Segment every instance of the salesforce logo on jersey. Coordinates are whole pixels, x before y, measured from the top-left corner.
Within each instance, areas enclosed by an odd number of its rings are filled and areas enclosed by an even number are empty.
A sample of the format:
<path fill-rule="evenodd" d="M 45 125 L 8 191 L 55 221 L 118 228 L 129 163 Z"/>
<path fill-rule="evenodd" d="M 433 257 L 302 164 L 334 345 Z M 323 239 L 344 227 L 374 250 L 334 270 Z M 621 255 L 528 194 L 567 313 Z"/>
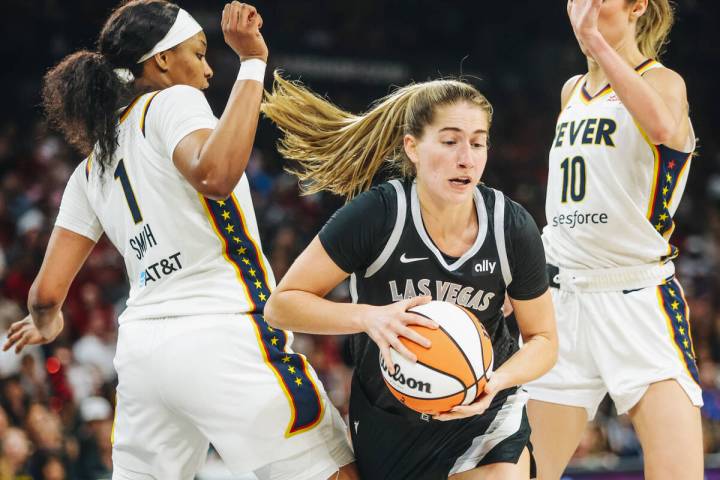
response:
<path fill-rule="evenodd" d="M 566 226 L 572 229 L 579 225 L 589 224 L 596 225 L 608 223 L 608 217 L 607 213 L 584 213 L 577 210 L 569 214 L 563 214 L 557 215 L 552 218 L 552 227 Z"/>

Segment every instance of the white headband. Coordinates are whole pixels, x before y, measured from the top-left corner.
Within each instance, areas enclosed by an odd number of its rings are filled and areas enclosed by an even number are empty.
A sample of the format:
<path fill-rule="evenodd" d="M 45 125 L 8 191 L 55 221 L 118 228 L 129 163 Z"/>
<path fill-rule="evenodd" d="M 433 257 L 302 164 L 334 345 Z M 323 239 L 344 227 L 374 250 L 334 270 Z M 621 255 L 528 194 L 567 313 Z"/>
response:
<path fill-rule="evenodd" d="M 193 36 L 203 29 L 194 18 L 185 10 L 180 7 L 176 20 L 166 35 L 148 52 L 139 59 L 136 63 L 141 63 L 158 53 L 165 51 L 179 44 Z"/>

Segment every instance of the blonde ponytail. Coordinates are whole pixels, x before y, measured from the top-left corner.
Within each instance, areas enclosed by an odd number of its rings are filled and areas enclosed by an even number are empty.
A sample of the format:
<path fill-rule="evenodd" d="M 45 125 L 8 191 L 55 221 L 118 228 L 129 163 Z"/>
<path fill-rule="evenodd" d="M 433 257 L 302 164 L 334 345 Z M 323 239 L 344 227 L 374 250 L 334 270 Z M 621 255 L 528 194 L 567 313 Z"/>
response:
<path fill-rule="evenodd" d="M 638 20 L 636 30 L 636 38 L 639 49 L 643 55 L 649 58 L 658 59 L 663 52 L 665 46 L 669 41 L 669 34 L 674 22 L 674 8 L 672 3 L 668 0 L 648 0 L 648 6 L 646 11 Z M 629 0 L 629 3 L 637 0 Z"/>
<path fill-rule="evenodd" d="M 425 126 L 432 123 L 436 107 L 463 101 L 476 104 L 486 111 L 490 123 L 493 109 L 488 101 L 471 85 L 455 80 L 438 80 L 408 85 L 375 102 L 367 112 L 361 115 L 355 115 L 344 111 L 300 84 L 284 79 L 275 71 L 273 91 L 267 94 L 260 109 L 283 133 L 278 150 L 286 158 L 295 161 L 298 165 L 287 170 L 300 179 L 305 195 L 325 190 L 349 199 L 370 187 L 374 176 L 383 166 L 387 166 L 403 177 L 414 176 L 414 167 L 404 153 L 403 140 L 405 133 L 421 138 Z"/>

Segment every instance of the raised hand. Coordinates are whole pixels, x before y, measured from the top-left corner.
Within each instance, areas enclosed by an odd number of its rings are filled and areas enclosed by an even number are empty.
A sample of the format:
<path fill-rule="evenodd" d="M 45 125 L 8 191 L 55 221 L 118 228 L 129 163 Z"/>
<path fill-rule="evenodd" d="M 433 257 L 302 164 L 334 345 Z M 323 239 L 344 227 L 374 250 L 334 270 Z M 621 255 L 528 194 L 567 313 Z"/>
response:
<path fill-rule="evenodd" d="M 431 296 L 421 296 L 380 307 L 375 307 L 370 310 L 364 321 L 364 330 L 378 346 L 389 372 L 393 375 L 395 368 L 390 351 L 390 347 L 412 362 L 417 362 L 417 357 L 400 341 L 399 336 L 403 337 L 429 349 L 431 342 L 410 328 L 409 325 L 418 325 L 433 329 L 439 327 L 435 322 L 425 317 L 406 311 L 416 306 L 425 304 L 431 301 Z"/>
<path fill-rule="evenodd" d="M 221 25 L 225 41 L 239 56 L 241 60 L 245 60 L 253 58 L 257 58 L 267 62 L 268 54 L 268 48 L 260 31 L 263 24 L 262 18 L 255 8 L 251 5 L 235 1 L 225 5 L 222 16 Z"/>
<path fill-rule="evenodd" d="M 599 34 L 598 25 L 598 19 L 603 0 L 568 0 L 567 9 L 571 25 L 578 40 L 582 41 L 590 36 Z"/>

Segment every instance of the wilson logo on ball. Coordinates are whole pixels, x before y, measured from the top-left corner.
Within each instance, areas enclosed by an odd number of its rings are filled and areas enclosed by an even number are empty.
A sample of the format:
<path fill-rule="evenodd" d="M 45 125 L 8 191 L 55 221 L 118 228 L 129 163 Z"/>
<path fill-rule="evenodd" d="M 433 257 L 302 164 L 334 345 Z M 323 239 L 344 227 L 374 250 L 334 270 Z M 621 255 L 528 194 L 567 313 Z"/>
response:
<path fill-rule="evenodd" d="M 380 362 L 381 368 L 387 376 L 391 378 L 397 384 L 402 385 L 414 390 L 421 392 L 431 393 L 431 383 L 420 381 L 410 377 L 406 377 L 402 372 L 402 367 L 396 363 L 395 367 L 395 371 L 392 375 L 388 371 L 387 367 L 381 355 Z"/>
<path fill-rule="evenodd" d="M 392 361 L 395 365 L 395 372 L 391 376 L 381 356 L 380 361 L 381 373 L 391 393 L 406 406 L 421 413 L 435 414 L 447 411 L 456 406 L 471 404 L 483 391 L 486 383 L 492 373 L 494 356 L 491 341 L 480 321 L 468 309 L 446 302 L 435 301 L 413 308 L 408 311 L 431 319 L 439 325 L 438 330 L 415 325 L 409 327 L 431 341 L 433 346 L 425 348 L 400 336 L 400 341 L 417 356 L 417 363 L 411 363 L 391 348 Z"/>

